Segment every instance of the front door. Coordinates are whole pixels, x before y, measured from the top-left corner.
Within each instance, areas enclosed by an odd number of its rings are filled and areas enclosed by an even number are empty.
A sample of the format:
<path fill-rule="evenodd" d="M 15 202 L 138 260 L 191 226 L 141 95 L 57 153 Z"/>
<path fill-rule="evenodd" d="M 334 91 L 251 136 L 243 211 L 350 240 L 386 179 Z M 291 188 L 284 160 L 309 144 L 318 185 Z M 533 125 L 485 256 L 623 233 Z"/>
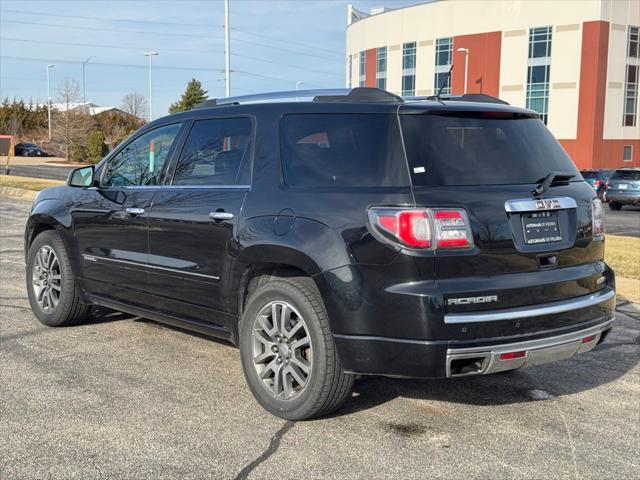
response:
<path fill-rule="evenodd" d="M 180 124 L 170 124 L 147 132 L 131 140 L 109 159 L 102 169 L 100 187 L 86 189 L 74 203 L 71 209 L 77 243 L 83 286 L 89 293 L 113 300 L 144 306 L 152 303 L 148 275 L 148 217 L 152 202 L 160 186 L 164 165 L 171 153 L 174 140 L 180 128 Z"/>
<path fill-rule="evenodd" d="M 226 291 L 232 272 L 236 233 L 243 202 L 249 188 L 250 150 L 253 122 L 248 118 L 219 118 L 198 120 L 193 123 L 173 172 L 172 181 L 156 195 L 149 217 L 149 256 L 151 289 L 157 297 L 155 304 L 161 312 L 197 321 L 203 321 L 225 328 L 230 320 L 229 311 L 224 299 L 230 294 Z"/>

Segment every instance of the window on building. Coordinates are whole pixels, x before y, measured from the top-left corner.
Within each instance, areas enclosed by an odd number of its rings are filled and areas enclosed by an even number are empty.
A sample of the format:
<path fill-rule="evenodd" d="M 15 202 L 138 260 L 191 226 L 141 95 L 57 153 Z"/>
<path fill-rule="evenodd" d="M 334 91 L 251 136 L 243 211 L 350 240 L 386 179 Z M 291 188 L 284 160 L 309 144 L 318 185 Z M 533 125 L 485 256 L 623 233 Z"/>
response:
<path fill-rule="evenodd" d="M 632 157 L 633 149 L 632 145 L 625 145 L 623 148 L 623 161 L 627 162 L 631 162 L 632 161 Z"/>
<path fill-rule="evenodd" d="M 402 96 L 415 96 L 416 64 L 416 42 L 411 42 L 403 44 L 402 80 Z"/>
<path fill-rule="evenodd" d="M 366 53 L 367 52 L 363 51 L 359 53 L 359 84 L 360 88 L 365 86 L 366 74 Z"/>
<path fill-rule="evenodd" d="M 530 28 L 529 35 L 529 41 L 527 80 L 526 107 L 539 113 L 542 120 L 546 125 L 548 118 L 548 108 L 550 77 L 552 27 Z"/>
<path fill-rule="evenodd" d="M 452 60 L 452 50 L 453 42 L 451 37 L 446 38 L 436 39 L 435 58 L 434 92 L 436 95 L 443 84 L 442 93 L 445 94 L 451 94 L 451 80 L 448 74 Z"/>
<path fill-rule="evenodd" d="M 636 126 L 637 122 L 638 100 L 638 83 L 640 65 L 639 64 L 639 27 L 630 26 L 628 27 L 627 48 L 627 53 L 625 77 L 624 102 L 623 113 L 623 126 Z"/>
<path fill-rule="evenodd" d="M 387 66 L 387 47 L 382 47 L 377 49 L 376 72 L 376 87 L 385 90 L 386 88 Z"/>

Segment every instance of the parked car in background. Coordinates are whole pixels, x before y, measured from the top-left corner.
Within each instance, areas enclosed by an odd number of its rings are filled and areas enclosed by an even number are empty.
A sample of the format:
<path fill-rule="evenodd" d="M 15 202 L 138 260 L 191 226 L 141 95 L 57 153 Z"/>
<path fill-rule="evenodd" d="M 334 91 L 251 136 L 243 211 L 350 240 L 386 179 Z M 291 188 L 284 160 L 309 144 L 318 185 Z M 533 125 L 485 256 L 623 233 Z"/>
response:
<path fill-rule="evenodd" d="M 15 145 L 15 156 L 24 156 L 26 157 L 37 156 L 41 157 L 48 156 L 48 154 L 35 144 L 31 143 L 19 143 Z"/>
<path fill-rule="evenodd" d="M 158 119 L 142 127 L 98 164 L 71 171 L 67 185 L 44 190 L 37 195 L 25 231 L 27 293 L 36 318 L 48 326 L 74 325 L 85 318 L 91 305 L 100 305 L 226 339 L 238 345 L 246 380 L 257 401 L 269 412 L 293 421 L 329 414 L 348 398 L 356 375 L 369 374 L 409 377 L 456 377 L 497 373 L 567 358 L 594 349 L 614 326 L 615 273 L 604 261 L 604 216 L 602 205 L 536 112 L 473 96 L 408 101 L 379 89 L 357 88 L 352 90 L 297 92 L 207 101 L 199 108 Z"/>
<path fill-rule="evenodd" d="M 607 182 L 615 170 L 611 169 L 586 169 L 580 171 L 584 179 L 597 193 L 598 197 L 602 199 L 602 196 L 606 188 Z"/>
<path fill-rule="evenodd" d="M 608 185 L 604 193 L 604 200 L 609 203 L 609 207 L 613 210 L 620 210 L 623 205 L 640 205 L 640 168 L 623 168 L 615 171 L 609 180 Z"/>

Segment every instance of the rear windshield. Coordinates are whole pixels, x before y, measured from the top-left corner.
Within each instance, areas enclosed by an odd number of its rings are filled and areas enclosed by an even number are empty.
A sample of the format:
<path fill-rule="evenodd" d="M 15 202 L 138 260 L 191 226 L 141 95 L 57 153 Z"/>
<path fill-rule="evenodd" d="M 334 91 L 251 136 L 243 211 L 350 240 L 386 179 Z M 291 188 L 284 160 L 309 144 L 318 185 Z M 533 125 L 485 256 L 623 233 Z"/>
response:
<path fill-rule="evenodd" d="M 284 116 L 281 126 L 281 144 L 284 179 L 288 186 L 320 187 L 397 187 L 410 185 L 396 114 L 293 114 Z"/>
<path fill-rule="evenodd" d="M 597 179 L 599 176 L 598 172 L 594 171 L 582 171 L 580 172 L 585 180 L 590 179 Z"/>
<path fill-rule="evenodd" d="M 559 144 L 539 119 L 531 118 L 482 118 L 475 116 L 450 116 L 426 114 L 401 114 L 401 121 L 408 161 L 414 185 L 484 185 L 507 184 L 531 184 L 539 181 L 553 171 L 573 173 L 579 178 L 577 169 Z"/>
<path fill-rule="evenodd" d="M 612 175 L 611 180 L 621 180 L 636 181 L 640 181 L 640 170 L 636 171 L 632 170 L 618 170 Z"/>

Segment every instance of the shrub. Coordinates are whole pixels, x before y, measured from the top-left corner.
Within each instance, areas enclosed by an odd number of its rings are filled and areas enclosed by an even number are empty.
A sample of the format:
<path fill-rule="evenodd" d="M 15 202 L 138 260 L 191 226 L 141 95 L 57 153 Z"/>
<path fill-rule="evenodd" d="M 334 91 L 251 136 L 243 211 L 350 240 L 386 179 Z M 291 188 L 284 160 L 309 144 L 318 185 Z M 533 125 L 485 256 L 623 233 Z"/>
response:
<path fill-rule="evenodd" d="M 99 130 L 95 130 L 90 133 L 87 145 L 87 162 L 91 164 L 95 164 L 99 162 L 104 156 L 107 152 L 107 147 L 105 143 L 105 137 L 103 132 Z"/>

